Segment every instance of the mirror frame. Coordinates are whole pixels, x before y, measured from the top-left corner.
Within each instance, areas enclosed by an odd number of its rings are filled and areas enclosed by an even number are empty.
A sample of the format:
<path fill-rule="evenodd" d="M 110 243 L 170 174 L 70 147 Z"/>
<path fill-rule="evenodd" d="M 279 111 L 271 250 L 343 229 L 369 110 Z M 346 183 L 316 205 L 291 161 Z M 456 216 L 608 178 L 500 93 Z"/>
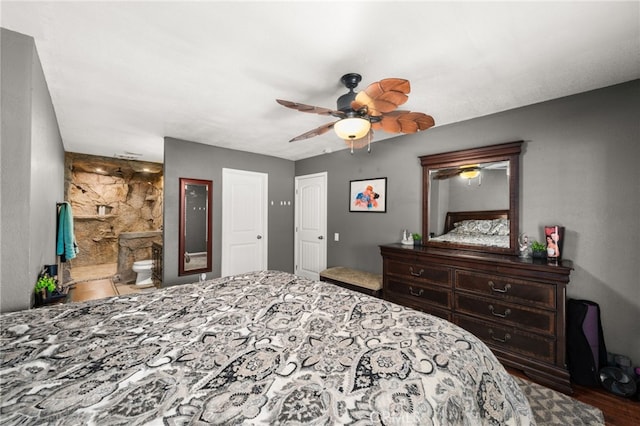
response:
<path fill-rule="evenodd" d="M 437 154 L 423 156 L 419 157 L 423 170 L 423 190 L 422 229 L 425 239 L 423 245 L 430 247 L 457 249 L 514 255 L 518 255 L 518 247 L 517 243 L 519 224 L 519 191 L 520 157 L 523 141 L 516 141 L 507 143 Z M 438 242 L 432 242 L 428 241 L 430 212 L 429 207 L 430 171 L 445 168 L 458 167 L 469 164 L 496 162 L 499 161 L 509 161 L 509 215 L 510 241 L 509 248 Z"/>
<path fill-rule="evenodd" d="M 180 189 L 179 212 L 179 276 L 190 275 L 212 271 L 212 216 L 211 212 L 212 202 L 213 182 L 208 180 L 185 178 L 179 178 Z M 206 245 L 207 257 L 207 262 L 206 267 L 195 269 L 185 269 L 185 253 L 186 243 L 185 239 L 186 233 L 186 189 L 187 185 L 202 185 L 207 187 L 207 203 L 206 214 L 207 226 L 206 235 L 207 241 Z"/>

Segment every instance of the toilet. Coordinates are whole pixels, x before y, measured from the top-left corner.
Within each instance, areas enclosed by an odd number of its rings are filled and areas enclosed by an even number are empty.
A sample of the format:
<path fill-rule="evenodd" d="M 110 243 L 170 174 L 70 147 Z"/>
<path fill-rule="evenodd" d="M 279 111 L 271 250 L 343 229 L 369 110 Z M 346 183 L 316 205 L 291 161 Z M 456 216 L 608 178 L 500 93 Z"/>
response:
<path fill-rule="evenodd" d="M 153 284 L 152 277 L 153 260 L 142 260 L 134 262 L 132 269 L 137 275 L 135 284 L 139 286 L 145 286 Z"/>

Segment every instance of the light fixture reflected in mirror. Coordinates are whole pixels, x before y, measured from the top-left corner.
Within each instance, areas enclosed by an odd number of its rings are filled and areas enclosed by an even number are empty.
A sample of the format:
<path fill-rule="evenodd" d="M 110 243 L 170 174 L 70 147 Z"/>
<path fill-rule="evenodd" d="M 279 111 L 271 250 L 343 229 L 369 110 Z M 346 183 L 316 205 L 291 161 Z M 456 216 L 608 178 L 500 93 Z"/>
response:
<path fill-rule="evenodd" d="M 460 175 L 462 178 L 467 179 L 473 179 L 479 176 L 480 175 L 480 171 L 476 169 L 469 169 L 471 170 L 466 170 L 461 172 Z"/>
<path fill-rule="evenodd" d="M 467 179 L 469 185 L 471 185 L 471 180 L 475 178 L 479 177 L 478 182 L 478 186 L 481 185 L 481 174 L 479 164 L 472 165 L 462 166 L 459 175 L 462 179 Z"/>
<path fill-rule="evenodd" d="M 334 124 L 334 131 L 340 138 L 347 141 L 350 140 L 360 139 L 367 135 L 371 127 L 369 120 L 355 117 L 356 118 L 346 118 L 339 121 Z"/>

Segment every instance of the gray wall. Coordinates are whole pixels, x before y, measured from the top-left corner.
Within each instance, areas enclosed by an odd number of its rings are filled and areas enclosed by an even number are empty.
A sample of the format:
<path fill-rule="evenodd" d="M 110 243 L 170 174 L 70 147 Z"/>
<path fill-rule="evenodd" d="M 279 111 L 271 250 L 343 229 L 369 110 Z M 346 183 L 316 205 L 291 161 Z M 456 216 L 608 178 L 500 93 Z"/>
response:
<path fill-rule="evenodd" d="M 33 39 L 11 31 L 0 29 L 2 116 L 1 172 L 0 275 L 0 311 L 5 312 L 30 308 L 33 290 L 37 276 L 43 265 L 56 263 L 55 243 L 56 231 L 56 202 L 63 201 L 64 151 L 54 110 Z"/>
<path fill-rule="evenodd" d="M 555 224 L 566 226 L 564 257 L 575 261 L 568 291 L 569 297 L 593 300 L 601 305 L 605 338 L 609 351 L 625 354 L 640 363 L 640 340 L 637 324 L 640 313 L 640 263 L 638 257 L 640 242 L 640 174 L 637 169 L 640 155 L 640 79 L 631 82 L 450 125 L 434 128 L 425 132 L 373 143 L 371 155 L 361 150 L 352 155 L 345 150 L 296 162 L 296 175 L 328 171 L 328 235 L 340 232 L 340 242 L 328 241 L 328 266 L 343 265 L 380 273 L 383 268 L 377 245 L 400 240 L 402 228 L 421 230 L 421 171 L 417 156 L 525 139 L 521 165 L 520 229 L 536 239 L 542 239 L 544 225 Z M 384 176 L 388 178 L 388 210 L 386 214 L 348 213 L 347 206 L 349 180 Z M 434 112 L 437 123 L 437 107 Z"/>
<path fill-rule="evenodd" d="M 466 179 L 457 178 L 447 180 L 451 183 L 449 209 L 451 211 L 492 210 L 509 209 L 509 178 L 505 170 L 498 171 L 492 170 L 483 170 L 481 175 L 482 181 L 480 185 L 478 184 L 479 178 L 473 179 L 470 184 Z"/>
<path fill-rule="evenodd" d="M 268 219 L 268 269 L 293 272 L 294 242 L 293 224 L 294 220 L 294 205 L 284 207 L 279 205 L 280 200 L 294 200 L 294 162 L 273 157 L 216 147 L 167 137 L 164 146 L 164 269 L 163 282 L 164 286 L 196 281 L 196 275 L 178 277 L 179 177 L 213 180 L 213 208 L 211 212 L 213 216 L 213 272 L 206 275 L 208 278 L 219 277 L 221 272 L 222 196 L 222 169 L 226 168 L 265 173 L 268 173 L 268 200 L 274 200 L 273 206 L 269 202 Z"/>

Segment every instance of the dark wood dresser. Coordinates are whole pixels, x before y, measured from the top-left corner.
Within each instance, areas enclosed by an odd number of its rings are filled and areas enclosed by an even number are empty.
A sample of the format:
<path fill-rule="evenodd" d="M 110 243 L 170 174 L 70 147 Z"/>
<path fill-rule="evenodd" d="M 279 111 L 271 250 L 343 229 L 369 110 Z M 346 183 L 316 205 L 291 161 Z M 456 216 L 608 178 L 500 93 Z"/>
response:
<path fill-rule="evenodd" d="M 471 332 L 486 343 L 503 364 L 522 370 L 531 378 L 542 384 L 568 394 L 572 392 L 566 362 L 565 313 L 566 299 L 566 287 L 572 267 L 571 261 L 566 260 L 557 265 L 548 265 L 546 260 L 522 259 L 516 256 L 418 246 L 414 247 L 397 244 L 380 246 L 383 262 L 383 297 L 387 300 L 444 318 Z"/>

